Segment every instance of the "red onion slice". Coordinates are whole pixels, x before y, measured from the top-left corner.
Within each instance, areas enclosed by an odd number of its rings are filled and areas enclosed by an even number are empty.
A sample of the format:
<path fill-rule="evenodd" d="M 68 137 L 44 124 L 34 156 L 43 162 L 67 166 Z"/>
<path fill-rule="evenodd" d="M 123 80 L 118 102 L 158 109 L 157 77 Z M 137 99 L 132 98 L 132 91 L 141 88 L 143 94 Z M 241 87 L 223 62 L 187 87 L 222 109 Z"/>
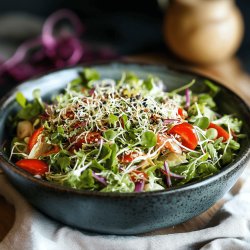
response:
<path fill-rule="evenodd" d="M 179 175 L 172 172 L 170 172 L 170 176 L 176 179 L 185 179 L 185 176 Z"/>
<path fill-rule="evenodd" d="M 48 48 L 53 48 L 55 45 L 58 39 L 53 35 L 56 24 L 60 21 L 64 19 L 66 19 L 72 24 L 74 32 L 76 37 L 80 37 L 85 29 L 81 21 L 72 11 L 65 9 L 61 9 L 54 13 L 50 16 L 48 18 L 45 22 L 42 31 L 42 40 L 44 45 Z"/>
<path fill-rule="evenodd" d="M 94 178 L 105 186 L 107 186 L 107 183 L 105 178 L 96 174 L 93 170 L 92 173 L 92 175 Z"/>
<path fill-rule="evenodd" d="M 166 181 L 167 187 L 170 187 L 172 184 L 170 175 L 170 171 L 167 161 L 164 162 L 164 167 L 166 174 Z"/>
<path fill-rule="evenodd" d="M 36 38 L 25 42 L 19 47 L 18 48 L 12 57 L 3 63 L 1 68 L 6 69 L 14 67 L 16 64 L 20 63 L 25 60 L 28 53 L 30 51 L 33 49 L 40 47 L 41 47 L 41 40 L 40 38 Z"/>
<path fill-rule="evenodd" d="M 86 44 L 79 37 L 84 33 L 85 28 L 80 19 L 72 12 L 70 10 L 62 9 L 49 16 L 45 22 L 43 27 L 41 36 L 24 43 L 18 48 L 13 56 L 6 61 L 1 58 L 0 65 L 0 84 L 5 82 L 5 80 L 10 78 L 16 81 L 21 81 L 38 74 L 44 73 L 49 70 L 75 65 L 81 62 L 88 62 L 99 59 L 100 60 L 106 60 L 118 58 L 115 52 L 114 52 L 109 48 L 101 46 L 101 48 Z M 72 28 L 69 32 L 61 28 L 55 36 L 56 24 L 62 20 L 66 20 L 71 24 Z"/>
<path fill-rule="evenodd" d="M 189 88 L 188 87 L 185 91 L 186 102 L 185 107 L 185 108 L 189 108 L 190 106 L 191 92 Z"/>
<path fill-rule="evenodd" d="M 176 122 L 180 122 L 180 119 L 164 119 L 163 122 L 165 124 L 170 124 Z"/>
<path fill-rule="evenodd" d="M 135 187 L 134 192 L 142 192 L 144 188 L 145 182 L 144 180 L 140 180 L 140 181 L 135 182 Z"/>

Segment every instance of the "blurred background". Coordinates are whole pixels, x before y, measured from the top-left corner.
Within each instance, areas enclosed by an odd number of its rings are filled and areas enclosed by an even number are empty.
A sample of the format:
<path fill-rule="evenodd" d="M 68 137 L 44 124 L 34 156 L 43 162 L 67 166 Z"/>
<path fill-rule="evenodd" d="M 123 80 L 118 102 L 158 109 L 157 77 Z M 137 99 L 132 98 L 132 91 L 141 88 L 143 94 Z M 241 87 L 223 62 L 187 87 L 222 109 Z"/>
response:
<path fill-rule="evenodd" d="M 188 64 L 203 65 L 204 61 L 192 60 L 193 51 L 188 48 L 180 52 L 173 46 L 178 45 L 178 38 L 172 38 L 173 47 L 171 44 L 171 37 L 179 27 L 175 27 L 176 21 L 174 20 L 170 27 L 166 28 L 166 17 L 177 11 L 176 17 L 178 21 L 190 11 L 191 6 L 186 7 L 186 3 L 196 5 L 206 4 L 207 0 L 140 0 L 134 1 L 130 0 L 122 1 L 108 0 L 104 1 L 92 0 L 39 0 L 35 1 L 27 0 L 9 0 L 0 2 L 0 82 L 2 86 L 0 96 L 15 84 L 30 77 L 50 70 L 72 65 L 83 62 L 90 62 L 98 60 L 118 59 L 124 56 L 129 56 L 149 54 L 156 54 L 181 64 Z M 236 57 L 246 72 L 250 72 L 250 59 L 249 55 L 250 39 L 250 18 L 248 14 L 250 10 L 250 2 L 242 0 L 235 1 L 231 0 L 215 0 L 209 2 L 229 2 L 238 7 L 244 21 L 244 28 L 243 39 L 240 34 L 238 43 L 232 53 L 228 56 L 227 60 L 231 57 Z M 200 8 L 194 20 L 195 24 L 194 31 L 202 23 L 201 19 L 207 8 Z M 206 53 L 210 53 L 207 45 L 212 44 L 211 39 L 216 41 L 216 34 L 212 32 L 210 37 L 201 43 L 206 45 L 200 49 Z M 216 13 L 211 9 L 209 13 L 219 19 L 221 14 L 227 7 L 222 7 L 220 12 Z M 187 15 L 184 24 L 190 23 L 191 18 Z M 243 26 L 237 23 L 236 30 L 240 30 Z M 206 64 L 218 64 L 216 60 Z M 182 40 L 183 45 L 187 43 L 187 39 Z M 230 43 L 230 36 L 225 43 Z M 175 6 L 180 1 L 182 5 Z M 166 35 L 169 29 L 170 35 Z M 19 46 L 19 52 L 15 54 Z M 193 46 L 197 48 L 197 43 Z M 183 2 L 185 6 L 182 8 Z M 188 55 L 184 55 L 187 51 Z"/>

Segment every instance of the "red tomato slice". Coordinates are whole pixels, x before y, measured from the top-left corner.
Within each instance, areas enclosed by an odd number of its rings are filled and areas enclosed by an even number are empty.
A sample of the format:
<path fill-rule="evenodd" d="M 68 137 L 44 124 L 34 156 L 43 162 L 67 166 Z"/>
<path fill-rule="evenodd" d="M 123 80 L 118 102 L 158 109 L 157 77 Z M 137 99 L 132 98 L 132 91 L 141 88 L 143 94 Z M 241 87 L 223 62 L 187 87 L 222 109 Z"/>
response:
<path fill-rule="evenodd" d="M 139 181 L 145 180 L 144 181 L 148 180 L 148 175 L 144 172 L 136 170 L 135 170 L 131 172 L 130 175 L 131 180 L 135 183 Z"/>
<path fill-rule="evenodd" d="M 208 128 L 213 128 L 217 130 L 218 134 L 217 138 L 223 137 L 223 142 L 227 141 L 229 138 L 230 137 L 228 132 L 220 126 L 216 124 L 212 123 L 210 123 Z"/>
<path fill-rule="evenodd" d="M 48 165 L 43 161 L 35 159 L 22 159 L 17 162 L 16 163 L 17 166 L 21 168 L 34 175 L 44 175 L 48 170 Z"/>
<path fill-rule="evenodd" d="M 193 150 L 197 147 L 198 143 L 198 139 L 196 133 L 195 135 L 194 129 L 192 125 L 186 122 L 181 124 L 176 125 L 169 130 L 168 133 L 171 134 L 176 134 L 180 136 L 181 137 L 182 145 L 192 150 Z"/>
<path fill-rule="evenodd" d="M 132 162 L 133 160 L 139 156 L 140 155 L 136 152 L 132 152 L 128 153 L 124 153 L 120 156 L 118 157 L 119 161 L 119 162 L 124 164 Z"/>
<path fill-rule="evenodd" d="M 101 136 L 102 135 L 98 132 L 91 132 L 89 133 L 88 134 L 86 140 L 86 142 L 90 144 L 92 143 L 96 143 L 100 140 Z"/>
<path fill-rule="evenodd" d="M 36 143 L 37 143 L 39 135 L 43 132 L 43 127 L 40 127 L 40 128 L 34 131 L 29 140 L 28 145 L 28 152 L 30 152 Z"/>
<path fill-rule="evenodd" d="M 73 147 L 75 149 L 80 149 L 84 143 L 91 144 L 99 142 L 101 138 L 101 134 L 98 132 L 89 132 L 87 135 L 77 139 L 77 140 Z M 75 139 L 71 140 L 71 141 L 75 141 L 73 140 Z"/>
<path fill-rule="evenodd" d="M 178 115 L 181 116 L 182 119 L 185 119 L 187 115 L 185 113 L 187 112 L 183 112 L 185 111 L 181 108 L 178 108 Z"/>

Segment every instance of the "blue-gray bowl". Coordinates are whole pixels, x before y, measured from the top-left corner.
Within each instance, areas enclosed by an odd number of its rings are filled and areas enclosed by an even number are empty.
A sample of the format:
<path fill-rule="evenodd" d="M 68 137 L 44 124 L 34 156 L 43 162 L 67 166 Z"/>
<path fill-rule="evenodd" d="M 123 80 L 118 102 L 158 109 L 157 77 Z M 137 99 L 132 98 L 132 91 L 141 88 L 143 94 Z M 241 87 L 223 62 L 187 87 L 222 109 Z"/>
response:
<path fill-rule="evenodd" d="M 8 155 L 1 146 L 0 155 L 0 165 L 11 182 L 35 208 L 54 219 L 74 227 L 98 233 L 119 234 L 127 235 L 148 232 L 153 230 L 178 224 L 200 214 L 209 208 L 231 188 L 242 172 L 250 156 L 250 129 L 249 125 L 250 117 L 249 107 L 235 93 L 218 83 L 213 81 L 219 85 L 221 90 L 216 99 L 219 109 L 223 113 L 233 113 L 243 120 L 243 132 L 248 136 L 241 140 L 241 148 L 235 160 L 215 175 L 201 181 L 180 187 L 167 190 L 141 193 L 105 193 L 93 191 L 81 191 L 57 185 L 34 177 L 16 166 L 8 160 Z M 43 97 L 48 97 L 60 91 L 68 82 L 76 77 L 78 71 L 83 67 L 76 67 L 55 72 L 26 82 L 16 87 L 0 103 L 0 146 L 10 139 L 8 124 L 8 117 L 16 111 L 15 95 L 17 91 L 21 91 L 28 99 L 32 99 L 32 89 L 40 88 Z M 164 66 L 144 65 L 120 63 L 105 63 L 107 64 L 91 65 L 98 70 L 103 77 L 120 78 L 122 71 L 133 71 L 141 77 L 145 77 L 150 73 L 158 76 L 165 82 L 169 89 L 177 88 L 195 78 L 197 82 L 196 86 L 197 90 L 202 89 L 202 82 L 208 78 L 195 74 L 172 70 Z"/>

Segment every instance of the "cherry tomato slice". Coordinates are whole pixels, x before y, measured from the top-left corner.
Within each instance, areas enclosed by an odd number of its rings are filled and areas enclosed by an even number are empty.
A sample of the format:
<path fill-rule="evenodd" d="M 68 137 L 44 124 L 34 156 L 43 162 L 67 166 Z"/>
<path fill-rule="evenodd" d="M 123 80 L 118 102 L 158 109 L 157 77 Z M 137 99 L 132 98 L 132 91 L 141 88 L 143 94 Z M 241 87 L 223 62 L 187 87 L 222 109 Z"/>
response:
<path fill-rule="evenodd" d="M 177 112 L 179 116 L 183 119 L 185 119 L 187 117 L 186 113 L 182 108 L 178 108 L 178 112 Z"/>
<path fill-rule="evenodd" d="M 125 164 L 132 162 L 135 158 L 139 156 L 140 155 L 136 152 L 131 152 L 129 153 L 124 153 L 120 156 L 118 156 L 119 162 Z"/>
<path fill-rule="evenodd" d="M 34 175 L 44 175 L 48 170 L 48 165 L 43 161 L 36 159 L 22 159 L 17 162 L 16 163 L 17 166 L 21 168 Z"/>
<path fill-rule="evenodd" d="M 33 133 L 30 138 L 28 144 L 28 152 L 30 152 L 36 143 L 37 143 L 39 135 L 43 132 L 43 127 L 41 127 L 39 128 L 33 132 Z"/>
<path fill-rule="evenodd" d="M 87 135 L 77 139 L 77 140 L 73 147 L 75 148 L 73 149 L 80 149 L 84 143 L 91 144 L 99 142 L 101 138 L 101 134 L 98 132 L 89 132 Z"/>
<path fill-rule="evenodd" d="M 183 123 L 179 124 L 178 124 L 171 128 L 168 132 L 170 134 L 176 134 L 180 136 L 181 137 L 182 145 L 192 150 L 193 150 L 197 147 L 198 143 L 198 139 L 196 133 L 195 135 L 194 129 L 192 125 L 186 122 Z"/>
<path fill-rule="evenodd" d="M 208 128 L 213 128 L 217 130 L 218 134 L 217 138 L 223 137 L 223 142 L 226 142 L 229 138 L 230 137 L 228 132 L 220 126 L 216 124 L 212 123 L 210 123 Z"/>

